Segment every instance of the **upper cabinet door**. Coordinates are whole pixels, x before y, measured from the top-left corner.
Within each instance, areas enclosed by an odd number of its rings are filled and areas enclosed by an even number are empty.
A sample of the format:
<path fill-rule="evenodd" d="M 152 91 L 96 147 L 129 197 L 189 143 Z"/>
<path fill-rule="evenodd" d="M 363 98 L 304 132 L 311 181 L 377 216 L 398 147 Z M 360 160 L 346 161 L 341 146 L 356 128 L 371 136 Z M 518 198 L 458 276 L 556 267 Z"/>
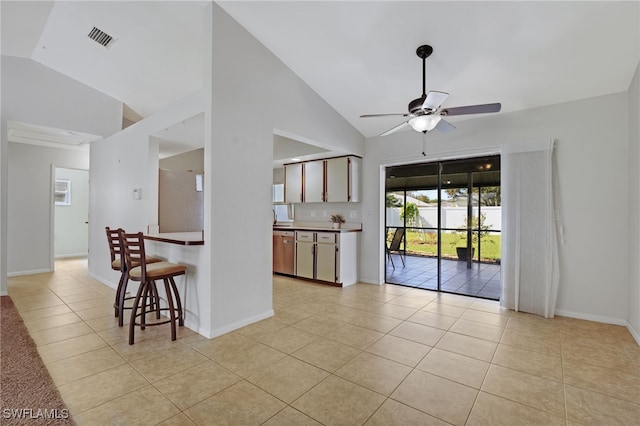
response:
<path fill-rule="evenodd" d="M 342 157 L 289 164 L 284 166 L 285 196 L 285 203 L 291 203 L 351 202 L 360 202 L 360 188 L 361 158 L 353 156 Z"/>
<path fill-rule="evenodd" d="M 321 202 L 325 201 L 324 190 L 324 163 L 323 159 L 318 161 L 311 161 L 304 163 L 304 202 Z"/>
<path fill-rule="evenodd" d="M 341 157 L 326 160 L 326 202 L 345 202 L 349 201 L 349 157 Z"/>
<path fill-rule="evenodd" d="M 303 192 L 302 194 L 303 184 L 302 173 L 303 167 L 302 163 L 297 163 L 295 164 L 289 164 L 285 166 L 285 202 L 290 203 L 299 203 L 303 202 Z"/>
<path fill-rule="evenodd" d="M 349 157 L 349 202 L 360 202 L 361 200 L 360 196 L 361 174 L 361 158 L 357 157 Z"/>

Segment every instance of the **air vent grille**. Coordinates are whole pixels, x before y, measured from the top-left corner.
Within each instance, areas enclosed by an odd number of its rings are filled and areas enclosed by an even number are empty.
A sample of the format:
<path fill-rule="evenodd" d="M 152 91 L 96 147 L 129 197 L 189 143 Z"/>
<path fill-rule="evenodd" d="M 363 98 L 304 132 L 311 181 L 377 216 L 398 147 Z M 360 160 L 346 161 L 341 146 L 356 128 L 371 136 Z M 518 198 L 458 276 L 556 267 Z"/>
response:
<path fill-rule="evenodd" d="M 90 32 L 89 31 L 88 37 L 103 46 L 108 48 L 116 41 L 113 37 L 94 26 Z"/>

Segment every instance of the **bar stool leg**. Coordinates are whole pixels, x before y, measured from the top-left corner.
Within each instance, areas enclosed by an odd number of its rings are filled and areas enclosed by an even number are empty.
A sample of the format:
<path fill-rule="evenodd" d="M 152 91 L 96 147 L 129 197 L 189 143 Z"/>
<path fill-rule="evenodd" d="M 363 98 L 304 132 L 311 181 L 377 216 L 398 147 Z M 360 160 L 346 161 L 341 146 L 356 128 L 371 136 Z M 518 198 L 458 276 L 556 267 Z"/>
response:
<path fill-rule="evenodd" d="M 155 283 L 148 281 L 144 283 L 144 288 L 145 288 L 143 297 L 142 314 L 140 323 L 141 327 L 141 331 L 146 329 L 146 321 L 147 307 L 151 307 L 153 311 L 154 302 L 150 300 L 150 293 L 152 293 L 151 287 Z"/>
<path fill-rule="evenodd" d="M 151 309 L 156 311 L 156 319 L 160 319 L 161 315 L 160 310 L 160 299 L 158 294 L 157 287 L 155 281 L 151 281 L 153 282 L 150 282 L 151 288 L 152 297 L 153 299 L 151 303 Z"/>
<path fill-rule="evenodd" d="M 126 270 L 122 275 L 121 280 L 123 284 L 119 288 L 117 295 L 118 295 L 118 302 L 117 300 L 119 313 L 120 314 L 116 315 L 119 319 L 118 320 L 118 324 L 121 328 L 123 325 L 124 311 L 124 307 L 126 296 L 126 289 L 129 278 L 129 274 Z"/>
<path fill-rule="evenodd" d="M 173 277 L 169 277 L 172 289 L 176 299 L 176 305 L 178 313 L 179 325 L 180 326 L 184 326 L 184 318 L 182 305 L 179 293 Z"/>
<path fill-rule="evenodd" d="M 140 283 L 133 305 L 131 309 L 131 317 L 129 325 L 129 345 L 134 345 L 134 335 L 136 319 L 139 303 L 145 289 L 144 283 Z M 143 301 L 144 303 L 144 298 Z"/>
<path fill-rule="evenodd" d="M 126 283 L 125 279 L 125 275 L 124 271 L 121 275 L 117 289 L 114 303 L 115 317 L 117 317 L 122 314 L 120 307 L 122 306 L 121 303 L 121 293 L 124 293 L 123 285 Z M 121 322 L 119 325 L 122 326 Z"/>
<path fill-rule="evenodd" d="M 176 340 L 176 315 L 173 301 L 172 290 L 168 279 L 164 277 L 164 281 L 165 291 L 167 296 L 167 300 L 169 309 L 170 322 L 171 326 L 171 340 L 174 341 Z"/>

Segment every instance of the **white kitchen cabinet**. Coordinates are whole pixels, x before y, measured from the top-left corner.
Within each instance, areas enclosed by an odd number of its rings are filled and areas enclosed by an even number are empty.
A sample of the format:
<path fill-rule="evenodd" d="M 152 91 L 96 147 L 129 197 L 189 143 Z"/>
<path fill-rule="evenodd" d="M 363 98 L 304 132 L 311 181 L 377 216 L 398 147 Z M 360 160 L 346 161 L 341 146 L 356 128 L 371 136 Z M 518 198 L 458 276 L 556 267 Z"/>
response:
<path fill-rule="evenodd" d="M 314 279 L 315 265 L 315 233 L 306 231 L 295 231 L 296 249 L 295 255 L 296 261 L 295 275 L 304 278 Z"/>
<path fill-rule="evenodd" d="M 360 160 L 358 157 L 348 156 L 350 157 L 340 157 L 325 160 L 326 165 L 325 184 L 325 202 L 359 202 Z"/>
<path fill-rule="evenodd" d="M 338 234 L 334 233 L 316 233 L 316 247 L 315 251 L 316 259 L 316 271 L 315 278 L 318 280 L 335 283 L 339 282 L 339 279 L 337 271 L 337 254 L 338 250 L 337 239 Z"/>
<path fill-rule="evenodd" d="M 361 158 L 353 156 L 346 156 L 320 160 L 310 161 L 285 165 L 285 202 L 290 203 L 303 202 L 307 203 L 334 202 L 360 202 L 360 176 Z"/>
<path fill-rule="evenodd" d="M 303 163 L 297 163 L 293 164 L 289 164 L 285 165 L 285 201 L 287 203 L 299 203 L 303 202 Z"/>
<path fill-rule="evenodd" d="M 315 202 L 321 202 L 325 201 L 324 196 L 325 191 L 324 186 L 325 172 L 323 159 L 316 161 L 311 161 L 304 163 L 303 175 L 304 189 L 303 194 L 304 198 L 304 202 L 308 203 Z"/>
<path fill-rule="evenodd" d="M 347 202 L 349 193 L 348 170 L 348 157 L 340 157 L 325 160 L 326 168 L 325 195 L 325 201 L 330 202 Z"/>
<path fill-rule="evenodd" d="M 349 157 L 348 182 L 349 187 L 348 188 L 348 202 L 360 202 L 361 171 L 361 158 L 351 156 L 353 157 Z"/>
<path fill-rule="evenodd" d="M 358 232 L 324 232 L 296 231 L 296 276 L 330 283 L 341 286 L 351 285 L 357 282 Z"/>
<path fill-rule="evenodd" d="M 296 241 L 296 270 L 295 275 L 303 278 L 314 279 L 315 263 L 315 242 Z"/>

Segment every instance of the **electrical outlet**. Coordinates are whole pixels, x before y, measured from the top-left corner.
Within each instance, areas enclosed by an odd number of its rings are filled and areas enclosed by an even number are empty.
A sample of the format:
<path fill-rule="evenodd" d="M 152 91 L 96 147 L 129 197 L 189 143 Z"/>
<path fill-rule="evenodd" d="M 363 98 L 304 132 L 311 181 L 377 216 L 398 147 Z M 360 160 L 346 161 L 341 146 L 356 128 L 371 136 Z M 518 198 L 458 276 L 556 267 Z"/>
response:
<path fill-rule="evenodd" d="M 357 218 L 357 211 L 351 210 L 350 213 L 350 218 L 354 219 Z"/>
<path fill-rule="evenodd" d="M 325 210 L 322 211 L 322 215 L 325 219 L 327 216 L 327 211 Z"/>
<path fill-rule="evenodd" d="M 310 216 L 312 217 L 316 217 L 316 212 L 312 210 L 311 212 L 310 210 Z"/>

